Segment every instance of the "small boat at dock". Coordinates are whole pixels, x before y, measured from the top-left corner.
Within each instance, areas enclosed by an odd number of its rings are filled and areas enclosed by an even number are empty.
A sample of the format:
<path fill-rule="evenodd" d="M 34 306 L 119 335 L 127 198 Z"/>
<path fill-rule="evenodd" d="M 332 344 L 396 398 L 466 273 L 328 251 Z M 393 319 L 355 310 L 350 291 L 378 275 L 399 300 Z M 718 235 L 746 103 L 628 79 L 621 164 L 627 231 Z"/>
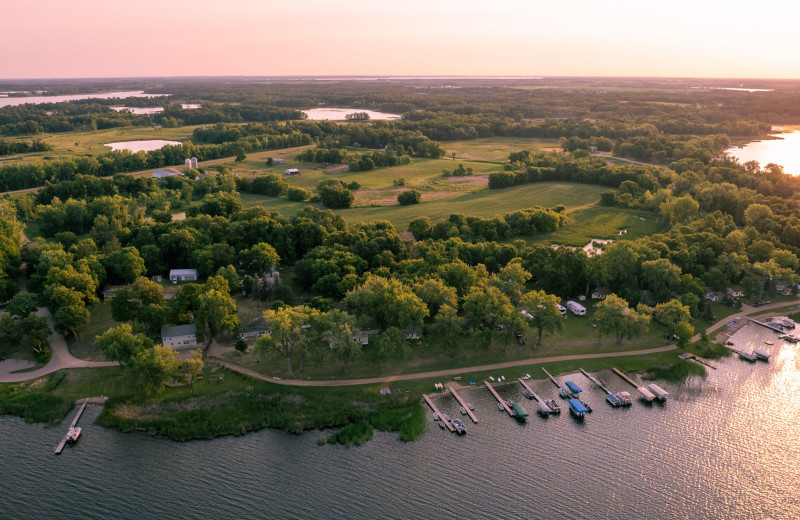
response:
<path fill-rule="evenodd" d="M 551 411 L 551 414 L 560 414 L 561 410 L 560 406 L 556 401 L 551 399 L 551 400 L 546 401 L 546 404 L 550 407 Z"/>
<path fill-rule="evenodd" d="M 523 394 L 526 398 L 531 399 L 531 400 L 535 398 L 534 395 L 532 391 L 526 388 L 526 389 L 523 390 Z"/>
<path fill-rule="evenodd" d="M 588 413 L 591 413 L 593 411 L 591 407 L 588 403 L 581 400 L 578 401 L 581 402 L 586 409 Z"/>
<path fill-rule="evenodd" d="M 607 401 L 613 406 L 615 407 L 619 407 L 621 406 L 621 402 L 617 396 L 615 394 L 611 393 L 607 393 L 606 396 Z"/>
<path fill-rule="evenodd" d="M 570 407 L 570 411 L 575 417 L 579 419 L 583 419 L 586 413 L 590 412 L 579 399 L 571 398 L 568 402 Z"/>
<path fill-rule="evenodd" d="M 754 349 L 752 354 L 755 354 L 758 359 L 766 361 L 770 360 L 771 354 L 768 353 L 758 349 Z"/>
<path fill-rule="evenodd" d="M 447 421 L 449 422 L 453 420 L 447 414 L 443 413 L 442 413 L 442 418 Z"/>
<path fill-rule="evenodd" d="M 476 410 L 475 409 L 474 406 L 470 403 L 466 403 L 468 409 L 472 411 Z"/>
<path fill-rule="evenodd" d="M 445 429 L 445 426 L 443 422 L 439 421 L 435 424 L 438 424 L 441 429 Z"/>
<path fill-rule="evenodd" d="M 466 415 L 467 414 L 467 410 L 462 406 L 461 408 L 460 406 L 460 412 L 462 415 Z"/>
<path fill-rule="evenodd" d="M 454 427 L 456 432 L 460 435 L 462 435 L 466 434 L 466 428 L 464 424 L 461 420 L 455 418 L 452 422 L 453 427 Z"/>
<path fill-rule="evenodd" d="M 560 397 L 564 398 L 568 398 L 569 397 L 569 393 L 563 388 L 559 388 L 559 393 Z"/>
<path fill-rule="evenodd" d="M 437 413 L 433 413 L 433 420 L 435 421 L 439 421 L 440 419 L 438 414 Z"/>
<path fill-rule="evenodd" d="M 500 411 L 504 411 L 504 409 L 503 404 L 498 402 L 498 408 Z"/>
<path fill-rule="evenodd" d="M 575 383 L 571 381 L 567 381 L 566 380 L 565 385 L 573 394 L 577 394 L 582 392 L 582 389 Z"/>
<path fill-rule="evenodd" d="M 758 359 L 756 355 L 751 353 L 747 353 L 741 350 L 738 354 L 740 358 L 750 362 L 754 362 Z"/>
<path fill-rule="evenodd" d="M 632 399 L 630 393 L 626 391 L 624 391 L 619 393 L 615 395 L 620 399 L 621 405 L 622 406 L 631 406 L 632 404 Z"/>
<path fill-rule="evenodd" d="M 80 427 L 70 427 L 68 430 L 66 437 L 68 442 L 73 443 L 77 441 L 82 431 Z"/>

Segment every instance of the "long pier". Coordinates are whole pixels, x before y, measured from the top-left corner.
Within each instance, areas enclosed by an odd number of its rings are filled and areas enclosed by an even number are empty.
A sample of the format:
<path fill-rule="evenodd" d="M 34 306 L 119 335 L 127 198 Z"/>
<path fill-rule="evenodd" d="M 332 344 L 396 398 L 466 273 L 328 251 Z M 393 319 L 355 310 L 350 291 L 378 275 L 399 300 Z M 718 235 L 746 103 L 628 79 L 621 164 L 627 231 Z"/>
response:
<path fill-rule="evenodd" d="M 478 424 L 478 419 L 473 413 L 467 405 L 467 404 L 456 391 L 452 385 L 448 385 L 448 388 L 452 394 L 463 408 L 466 410 L 467 414 L 474 423 Z"/>
<path fill-rule="evenodd" d="M 88 403 L 88 398 L 86 398 L 79 409 L 74 418 L 68 429 L 68 431 L 76 426 L 78 422 Z M 65 435 L 55 449 L 55 455 L 61 454 L 68 440 L 68 434 Z"/>
<path fill-rule="evenodd" d="M 547 376 L 559 389 L 560 390 L 563 388 L 555 377 L 550 374 L 546 369 L 542 367 L 543 372 L 547 375 Z"/>
<path fill-rule="evenodd" d="M 748 318 L 748 321 L 763 326 L 772 330 L 779 333 L 784 334 L 785 332 L 783 329 L 775 326 L 773 326 L 765 322 L 761 322 L 751 318 Z"/>
<path fill-rule="evenodd" d="M 433 403 L 427 395 L 423 394 L 424 399 L 433 411 L 435 413 L 438 415 L 440 421 L 442 421 L 450 432 L 454 432 L 454 428 L 450 422 L 445 419 L 443 415 Z"/>
<path fill-rule="evenodd" d="M 638 390 L 644 400 L 651 402 L 655 399 L 655 395 L 649 390 L 643 386 L 640 386 L 634 381 L 622 372 L 616 368 L 612 368 L 612 371 L 624 380 L 630 384 Z"/>
<path fill-rule="evenodd" d="M 522 378 L 518 378 L 519 381 L 525 389 L 529 391 L 537 402 L 539 406 L 540 413 L 545 413 L 546 410 L 548 413 L 552 413 L 552 410 L 548 404 L 530 388 L 530 386 Z"/>
<path fill-rule="evenodd" d="M 601 389 L 607 394 L 612 392 L 607 388 L 598 380 L 593 376 L 580 367 L 579 371 L 593 383 Z"/>
<path fill-rule="evenodd" d="M 498 401 L 509 415 L 509 416 L 514 417 L 515 415 L 514 411 L 510 409 L 492 386 L 488 381 L 484 381 L 485 385 Z"/>
<path fill-rule="evenodd" d="M 717 369 L 717 366 L 708 360 L 694 354 L 686 352 L 686 354 L 679 356 L 681 359 L 694 360 L 701 364 L 713 369 Z"/>

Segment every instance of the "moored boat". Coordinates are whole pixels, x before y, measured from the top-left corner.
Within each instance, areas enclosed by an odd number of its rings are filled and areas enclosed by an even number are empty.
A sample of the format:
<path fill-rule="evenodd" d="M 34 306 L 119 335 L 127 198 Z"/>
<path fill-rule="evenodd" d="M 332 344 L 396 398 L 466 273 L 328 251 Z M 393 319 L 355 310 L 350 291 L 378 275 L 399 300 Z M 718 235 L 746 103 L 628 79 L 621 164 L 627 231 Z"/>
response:
<path fill-rule="evenodd" d="M 439 421 L 440 419 L 438 414 L 437 413 L 433 413 L 433 420 L 435 421 Z"/>
<path fill-rule="evenodd" d="M 569 397 L 569 393 L 563 388 L 559 388 L 559 393 L 560 397 L 564 398 L 568 398 Z"/>
<path fill-rule="evenodd" d="M 584 418 L 585 414 L 588 413 L 588 409 L 584 405 L 582 402 L 574 398 L 568 399 L 568 402 L 570 407 L 570 411 L 576 418 L 580 419 Z"/>
<path fill-rule="evenodd" d="M 547 400 L 546 403 L 550 408 L 551 410 L 551 414 L 560 414 L 561 410 L 560 406 L 555 400 L 551 399 L 552 400 Z"/>
<path fill-rule="evenodd" d="M 500 411 L 504 411 L 504 409 L 503 404 L 498 402 L 498 408 Z"/>
<path fill-rule="evenodd" d="M 460 435 L 466 434 L 466 428 L 464 424 L 461 420 L 455 418 L 452 422 L 453 427 L 454 427 L 456 432 Z"/>
<path fill-rule="evenodd" d="M 443 413 L 442 414 L 442 418 L 447 421 L 452 421 L 452 419 L 447 414 Z"/>
<path fill-rule="evenodd" d="M 523 390 L 523 395 L 529 399 L 534 399 L 534 396 L 532 391 L 526 388 L 526 389 Z"/>
<path fill-rule="evenodd" d="M 758 349 L 754 349 L 752 354 L 755 354 L 757 358 L 766 361 L 770 360 L 771 354 L 768 353 Z"/>
<path fill-rule="evenodd" d="M 515 416 L 518 420 L 525 420 L 529 415 L 523 407 L 518 403 L 512 402 L 511 408 L 514 412 Z"/>
<path fill-rule="evenodd" d="M 581 400 L 579 400 L 584 406 L 586 409 L 588 413 L 591 413 L 593 411 L 591 407 L 588 403 Z"/>
<path fill-rule="evenodd" d="M 68 442 L 72 443 L 77 441 L 81 433 L 81 427 L 70 427 L 68 430 L 67 434 L 67 438 Z"/>
<path fill-rule="evenodd" d="M 467 404 L 467 408 L 472 411 L 476 410 L 475 409 L 474 406 L 470 403 L 465 403 Z"/>
<path fill-rule="evenodd" d="M 615 395 L 620 399 L 621 405 L 622 406 L 631 406 L 632 404 L 632 399 L 630 393 L 626 391 L 622 391 Z"/>
<path fill-rule="evenodd" d="M 462 406 L 461 408 L 460 406 L 460 412 L 462 415 L 466 415 L 467 413 L 466 409 Z"/>
<path fill-rule="evenodd" d="M 606 396 L 607 401 L 608 401 L 612 406 L 617 407 L 621 406 L 621 402 L 620 400 L 615 394 L 611 393 L 607 393 Z"/>

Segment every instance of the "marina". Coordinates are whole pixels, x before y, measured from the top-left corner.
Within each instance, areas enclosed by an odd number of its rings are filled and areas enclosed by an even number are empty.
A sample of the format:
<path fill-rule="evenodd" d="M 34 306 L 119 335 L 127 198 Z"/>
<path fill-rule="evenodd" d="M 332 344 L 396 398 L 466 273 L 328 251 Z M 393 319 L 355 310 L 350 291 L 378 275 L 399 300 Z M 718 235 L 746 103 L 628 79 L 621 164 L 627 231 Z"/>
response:
<path fill-rule="evenodd" d="M 423 394 L 423 398 L 431 409 L 432 409 L 435 415 L 439 417 L 439 422 L 447 429 L 451 432 L 455 431 L 455 429 L 448 419 L 446 415 L 440 412 L 436 406 L 429 397 L 425 394 Z"/>
<path fill-rule="evenodd" d="M 468 403 L 464 401 L 455 389 L 453 385 L 448 385 L 448 388 L 460 405 L 462 410 L 462 414 L 468 415 L 473 422 L 477 424 L 478 420 L 472 411 L 473 407 L 470 407 Z"/>
<path fill-rule="evenodd" d="M 76 442 L 81 432 L 81 428 L 77 427 L 77 424 L 81 417 L 88 403 L 88 398 L 83 400 L 83 402 L 68 428 L 67 432 L 56 447 L 54 451 L 56 455 L 61 454 L 65 446 L 69 442 Z"/>
<path fill-rule="evenodd" d="M 549 406 L 547 402 L 535 393 L 525 381 L 521 377 L 519 380 L 524 388 L 524 394 L 531 399 L 536 401 L 539 414 L 545 416 L 554 413 L 553 409 Z"/>
<path fill-rule="evenodd" d="M 717 366 L 708 360 L 694 354 L 687 352 L 678 356 L 681 359 L 689 360 L 693 360 L 708 367 L 716 370 Z"/>
<path fill-rule="evenodd" d="M 564 388 L 561 385 L 556 378 L 549 373 L 546 369 L 542 367 L 542 370 L 546 375 L 555 385 L 558 389 L 560 396 L 566 398 L 570 393 Z"/>
<path fill-rule="evenodd" d="M 764 322 L 759 321 L 751 318 L 747 318 L 749 322 L 757 324 L 772 330 L 781 334 L 784 334 L 785 331 L 783 327 Z"/>
<path fill-rule="evenodd" d="M 484 383 L 487 388 L 498 401 L 498 408 L 507 412 L 509 416 L 514 417 L 515 413 L 499 395 L 493 387 L 488 381 L 484 381 Z"/>

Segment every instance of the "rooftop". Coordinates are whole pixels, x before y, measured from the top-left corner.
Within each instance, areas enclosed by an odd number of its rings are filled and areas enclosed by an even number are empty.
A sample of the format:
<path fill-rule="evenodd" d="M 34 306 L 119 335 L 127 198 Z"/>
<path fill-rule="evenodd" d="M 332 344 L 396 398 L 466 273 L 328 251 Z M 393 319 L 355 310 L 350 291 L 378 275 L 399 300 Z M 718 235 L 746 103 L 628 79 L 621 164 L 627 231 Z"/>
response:
<path fill-rule="evenodd" d="M 170 326 L 161 328 L 161 337 L 172 337 L 179 336 L 192 335 L 196 334 L 196 324 L 188 324 L 186 325 Z"/>

